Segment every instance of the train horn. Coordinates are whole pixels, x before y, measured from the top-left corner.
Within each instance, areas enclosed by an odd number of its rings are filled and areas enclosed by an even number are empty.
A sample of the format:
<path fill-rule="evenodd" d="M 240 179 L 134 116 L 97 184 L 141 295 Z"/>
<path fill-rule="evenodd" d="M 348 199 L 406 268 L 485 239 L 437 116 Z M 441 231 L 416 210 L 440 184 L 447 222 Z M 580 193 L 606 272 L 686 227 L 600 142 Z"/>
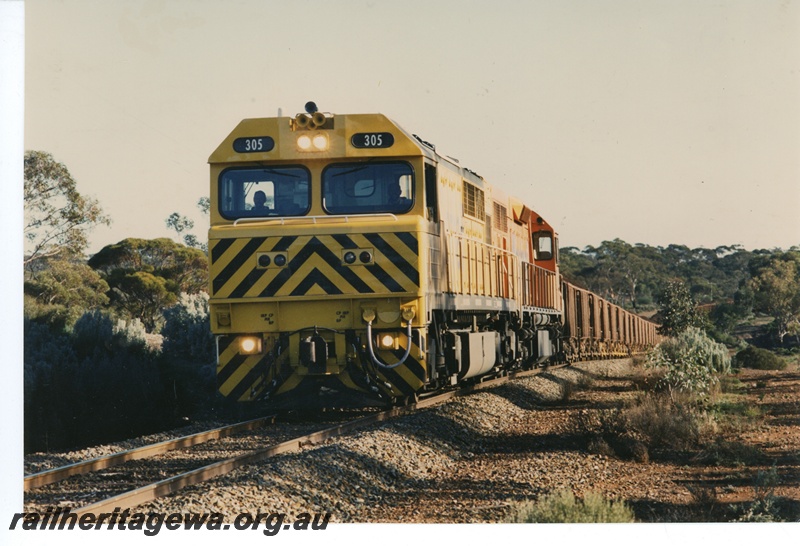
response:
<path fill-rule="evenodd" d="M 326 117 L 323 113 L 319 112 L 315 112 L 312 117 L 313 126 L 320 127 L 326 124 Z"/>
<path fill-rule="evenodd" d="M 308 114 L 300 114 L 296 115 L 295 120 L 297 127 L 302 128 L 307 128 L 312 122 L 312 118 Z"/>

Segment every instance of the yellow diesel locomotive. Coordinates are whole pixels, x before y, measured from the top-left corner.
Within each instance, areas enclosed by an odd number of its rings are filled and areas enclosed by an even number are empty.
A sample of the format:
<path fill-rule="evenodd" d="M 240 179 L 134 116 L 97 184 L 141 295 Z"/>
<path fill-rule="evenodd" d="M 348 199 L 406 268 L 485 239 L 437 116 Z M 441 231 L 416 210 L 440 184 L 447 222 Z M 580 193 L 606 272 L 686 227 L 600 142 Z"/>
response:
<path fill-rule="evenodd" d="M 320 111 L 311 103 L 297 116 L 243 120 L 211 155 L 209 256 L 211 328 L 217 339 L 217 372 L 219 391 L 229 399 L 243 402 L 269 399 L 287 393 L 313 393 L 323 388 L 346 393 L 362 393 L 389 403 L 553 359 L 571 360 L 592 354 L 606 356 L 630 350 L 618 328 L 622 320 L 610 323 L 609 306 L 603 307 L 604 329 L 572 318 L 565 306 L 575 305 L 575 292 L 566 288 L 557 270 L 558 239 L 550 224 L 524 204 L 381 114 L 336 115 Z M 650 345 L 649 329 L 639 318 L 622 312 L 641 334 L 636 346 Z M 583 337 L 609 338 L 588 343 Z"/>

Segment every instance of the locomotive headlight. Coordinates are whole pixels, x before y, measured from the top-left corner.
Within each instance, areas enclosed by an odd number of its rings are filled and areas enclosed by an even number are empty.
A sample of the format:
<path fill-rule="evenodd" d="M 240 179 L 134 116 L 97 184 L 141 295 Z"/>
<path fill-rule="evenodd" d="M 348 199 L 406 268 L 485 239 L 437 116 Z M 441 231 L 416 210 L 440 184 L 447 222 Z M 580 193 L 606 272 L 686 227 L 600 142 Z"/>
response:
<path fill-rule="evenodd" d="M 299 149 L 303 151 L 307 151 L 311 149 L 312 143 L 312 139 L 307 135 L 301 135 L 297 140 L 297 145 Z"/>
<path fill-rule="evenodd" d="M 239 342 L 240 352 L 243 354 L 257 354 L 261 352 L 261 338 L 254 336 L 247 336 L 239 338 Z"/>
<path fill-rule="evenodd" d="M 316 150 L 323 151 L 327 150 L 329 144 L 328 137 L 324 134 L 319 134 L 313 137 L 312 142 L 313 146 Z"/>
<path fill-rule="evenodd" d="M 396 340 L 393 335 L 388 333 L 379 334 L 378 339 L 378 344 L 380 348 L 385 350 L 394 349 L 396 346 Z"/>
<path fill-rule="evenodd" d="M 297 146 L 300 151 L 307 152 L 326 151 L 329 147 L 329 139 L 327 135 L 323 133 L 311 135 L 306 134 L 300 135 L 297 139 Z"/>

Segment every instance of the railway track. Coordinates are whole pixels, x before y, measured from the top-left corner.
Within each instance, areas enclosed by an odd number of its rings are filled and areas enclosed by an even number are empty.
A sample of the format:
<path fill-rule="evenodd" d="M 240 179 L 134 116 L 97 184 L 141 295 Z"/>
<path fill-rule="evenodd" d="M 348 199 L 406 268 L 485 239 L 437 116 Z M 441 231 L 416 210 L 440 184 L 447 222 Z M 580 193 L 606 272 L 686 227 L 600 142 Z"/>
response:
<path fill-rule="evenodd" d="M 91 513 L 96 514 L 131 508 L 173 493 L 187 486 L 202 482 L 283 453 L 295 452 L 333 438 L 351 433 L 366 426 L 442 403 L 453 398 L 500 385 L 515 378 L 533 375 L 551 367 L 514 372 L 455 390 L 418 399 L 409 404 L 340 423 L 319 430 L 319 424 L 290 425 L 263 429 L 274 417 L 266 417 L 158 443 L 30 475 L 25 477 L 26 509 L 32 511 L 52 507 L 68 508 L 75 514 Z M 193 450 L 192 462 L 181 461 L 180 453 Z M 200 456 L 196 456 L 198 449 L 206 449 Z"/>
<path fill-rule="evenodd" d="M 151 457 L 171 450 L 185 448 L 232 435 L 242 431 L 254 429 L 274 421 L 274 415 L 251 420 L 180 437 L 87 460 L 27 475 L 24 479 L 24 491 L 29 491 L 53 483 L 61 481 L 71 476 L 84 474 L 113 467 L 129 461 Z"/>

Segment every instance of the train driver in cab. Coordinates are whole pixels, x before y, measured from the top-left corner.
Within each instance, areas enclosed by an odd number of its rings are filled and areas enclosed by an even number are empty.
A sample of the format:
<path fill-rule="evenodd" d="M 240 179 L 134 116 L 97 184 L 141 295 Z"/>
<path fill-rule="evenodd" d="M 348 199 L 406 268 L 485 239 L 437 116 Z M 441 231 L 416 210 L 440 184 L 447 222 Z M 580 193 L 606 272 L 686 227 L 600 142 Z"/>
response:
<path fill-rule="evenodd" d="M 251 211 L 258 214 L 268 214 L 272 210 L 266 206 L 266 195 L 262 190 L 256 191 L 253 197 L 254 205 Z"/>
<path fill-rule="evenodd" d="M 411 200 L 406 197 L 402 196 L 402 191 L 399 179 L 398 181 L 389 182 L 387 190 L 387 205 L 390 210 L 395 211 L 404 211 L 411 207 Z"/>

